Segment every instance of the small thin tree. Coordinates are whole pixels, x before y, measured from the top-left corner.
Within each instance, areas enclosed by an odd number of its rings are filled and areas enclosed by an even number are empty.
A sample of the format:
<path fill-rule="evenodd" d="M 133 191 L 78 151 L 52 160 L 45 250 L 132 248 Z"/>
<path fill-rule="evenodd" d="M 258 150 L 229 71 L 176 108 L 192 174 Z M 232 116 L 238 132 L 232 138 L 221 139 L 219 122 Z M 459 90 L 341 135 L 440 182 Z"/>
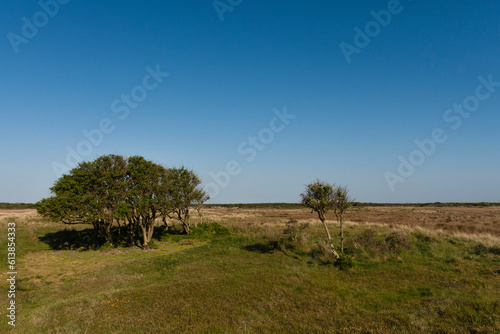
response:
<path fill-rule="evenodd" d="M 325 229 L 330 247 L 330 249 L 334 257 L 338 259 L 339 257 L 333 246 L 331 236 L 326 223 L 326 216 L 327 212 L 335 207 L 335 186 L 323 181 L 317 179 L 314 183 L 307 185 L 305 192 L 300 195 L 302 199 L 301 203 L 312 210 L 312 212 L 316 212 Z"/>
<path fill-rule="evenodd" d="M 349 189 L 345 186 L 338 186 L 334 188 L 334 201 L 333 210 L 338 222 L 340 226 L 341 248 L 342 255 L 344 251 L 344 243 L 343 222 L 343 218 L 345 213 L 349 208 L 352 204 L 354 200 L 353 198 L 349 196 Z"/>

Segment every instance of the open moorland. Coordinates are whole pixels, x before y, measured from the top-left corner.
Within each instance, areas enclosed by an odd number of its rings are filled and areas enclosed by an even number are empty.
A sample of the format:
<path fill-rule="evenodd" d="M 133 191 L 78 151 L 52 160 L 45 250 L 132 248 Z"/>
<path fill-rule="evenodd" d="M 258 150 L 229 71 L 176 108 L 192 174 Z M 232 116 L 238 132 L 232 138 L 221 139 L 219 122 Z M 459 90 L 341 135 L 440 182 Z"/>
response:
<path fill-rule="evenodd" d="M 234 205 L 205 207 L 201 216 L 193 215 L 191 235 L 183 235 L 181 226 L 171 224 L 167 229 L 160 221 L 155 229 L 153 247 L 145 251 L 139 247 L 111 246 L 93 240 L 91 226 L 54 223 L 40 216 L 32 209 L 0 209 L 0 234 L 6 239 L 0 242 L 2 272 L 7 273 L 7 223 L 16 223 L 16 327 L 11 329 L 6 316 L 8 285 L 4 278 L 0 282 L 2 318 L 0 332 L 27 333 L 400 333 L 499 333 L 500 327 L 500 206 L 354 206 L 345 215 L 345 252 L 353 261 L 349 263 L 334 263 L 326 245 L 323 227 L 315 214 L 299 206 Z M 338 226 L 332 214 L 328 223 L 337 248 L 339 244 Z"/>

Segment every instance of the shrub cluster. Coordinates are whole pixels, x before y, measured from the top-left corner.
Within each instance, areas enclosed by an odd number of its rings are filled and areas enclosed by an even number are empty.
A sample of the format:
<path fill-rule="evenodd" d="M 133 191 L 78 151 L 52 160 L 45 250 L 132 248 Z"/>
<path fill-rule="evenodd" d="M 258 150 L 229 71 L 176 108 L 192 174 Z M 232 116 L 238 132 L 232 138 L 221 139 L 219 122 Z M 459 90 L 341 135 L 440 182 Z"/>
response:
<path fill-rule="evenodd" d="M 206 235 L 217 236 L 226 236 L 230 234 L 229 230 L 224 226 L 218 223 L 214 222 L 212 223 L 203 223 L 199 224 L 194 228 L 192 230 L 191 234 L 194 236 L 202 236 Z"/>
<path fill-rule="evenodd" d="M 404 251 L 410 251 L 414 249 L 410 241 L 410 238 L 405 232 L 399 231 L 392 232 L 384 238 L 377 238 L 377 237 L 373 229 L 367 229 L 356 237 L 348 241 L 346 252 L 353 255 L 357 251 L 365 251 L 372 254 L 389 252 L 398 254 Z"/>
<path fill-rule="evenodd" d="M 189 217 L 193 209 L 200 209 L 202 203 L 209 199 L 207 194 L 199 188 L 200 180 L 194 172 L 183 167 L 177 168 L 167 168 L 138 156 L 126 158 L 118 155 L 102 156 L 91 162 L 83 162 L 59 179 L 51 189 L 54 196 L 42 200 L 35 205 L 39 213 L 54 220 L 69 223 L 81 223 L 92 224 L 97 237 L 104 237 L 108 243 L 112 243 L 111 228 L 116 221 L 119 227 L 126 226 L 126 230 L 132 242 L 140 235 L 145 247 L 152 239 L 156 219 L 175 218 L 182 222 L 185 233 L 190 234 Z"/>

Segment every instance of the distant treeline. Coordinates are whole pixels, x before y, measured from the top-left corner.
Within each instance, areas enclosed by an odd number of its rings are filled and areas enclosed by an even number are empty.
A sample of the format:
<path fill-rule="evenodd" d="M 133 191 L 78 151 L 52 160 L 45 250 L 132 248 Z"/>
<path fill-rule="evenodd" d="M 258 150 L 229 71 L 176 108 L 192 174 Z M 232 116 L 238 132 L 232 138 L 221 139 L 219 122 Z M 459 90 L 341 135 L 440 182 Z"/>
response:
<path fill-rule="evenodd" d="M 485 202 L 469 203 L 460 203 L 456 202 L 450 203 L 443 203 L 439 202 L 431 203 L 382 203 L 360 202 L 354 202 L 353 207 L 374 207 L 403 206 L 426 207 L 487 207 L 500 206 L 500 203 Z M 298 209 L 304 207 L 299 203 L 242 203 L 238 204 L 204 204 L 203 206 L 207 208 L 219 207 L 234 208 L 259 209 Z M 0 203 L 0 209 L 36 209 L 35 204 L 31 203 Z"/>
<path fill-rule="evenodd" d="M 35 204 L 31 203 L 0 203 L 0 209 L 36 209 Z"/>
<path fill-rule="evenodd" d="M 440 203 L 442 202 L 426 203 L 359 203 L 357 202 L 353 204 L 353 206 L 364 207 L 371 206 L 375 207 L 394 206 L 402 206 L 425 207 L 485 207 L 500 206 L 500 203 L 486 202 L 462 203 L 458 202 Z"/>
<path fill-rule="evenodd" d="M 382 203 L 360 202 L 354 202 L 352 207 L 391 207 L 398 206 L 402 207 L 406 206 L 421 207 L 485 207 L 500 206 L 500 203 L 481 202 L 473 203 L 443 203 L 439 202 L 431 203 Z M 303 204 L 297 203 L 241 203 L 239 204 L 204 204 L 203 206 L 207 208 L 219 207 L 232 208 L 261 209 L 295 209 L 304 208 Z"/>
<path fill-rule="evenodd" d="M 258 209 L 286 209 L 303 208 L 304 206 L 299 203 L 242 203 L 238 204 L 204 204 L 203 207 L 206 208 L 222 207 L 227 208 L 235 208 Z"/>

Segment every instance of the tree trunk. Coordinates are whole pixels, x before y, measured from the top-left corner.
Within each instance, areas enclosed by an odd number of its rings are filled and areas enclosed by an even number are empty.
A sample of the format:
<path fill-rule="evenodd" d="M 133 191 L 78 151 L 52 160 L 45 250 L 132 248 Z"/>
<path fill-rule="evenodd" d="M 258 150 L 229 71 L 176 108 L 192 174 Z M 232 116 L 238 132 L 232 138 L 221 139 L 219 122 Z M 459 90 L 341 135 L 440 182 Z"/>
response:
<path fill-rule="evenodd" d="M 148 243 L 147 237 L 148 239 L 148 234 L 146 228 L 142 223 L 141 226 L 140 226 L 142 230 L 143 238 L 143 247 L 146 247 Z"/>
<path fill-rule="evenodd" d="M 95 237 L 98 238 L 99 238 L 100 234 L 100 225 L 98 221 L 93 221 L 95 222 L 92 222 L 94 229 Z"/>
<path fill-rule="evenodd" d="M 111 225 L 106 223 L 105 222 L 104 230 L 106 242 L 112 245 L 111 229 Z"/>
<path fill-rule="evenodd" d="M 148 241 L 149 243 L 152 239 L 153 234 L 154 230 L 154 220 L 153 223 L 149 225 L 148 237 Z"/>
<path fill-rule="evenodd" d="M 331 236 L 326 224 L 326 222 L 324 218 L 320 218 L 320 219 L 322 222 L 326 232 L 327 236 L 331 251 L 335 258 L 338 259 L 339 257 L 338 253 L 336 252 L 334 248 L 331 240 Z"/>
<path fill-rule="evenodd" d="M 183 211 L 179 209 L 177 212 L 178 219 L 180 220 L 186 233 L 186 234 L 190 234 L 189 217 L 189 209 L 188 209 L 185 211 Z"/>
<path fill-rule="evenodd" d="M 129 231 L 129 241 L 130 245 L 134 245 L 135 241 L 135 224 L 130 220 L 129 219 L 129 223 L 127 227 L 128 227 Z"/>
<path fill-rule="evenodd" d="M 120 221 L 121 220 L 117 219 L 118 229 L 118 245 L 121 241 L 121 226 Z"/>
<path fill-rule="evenodd" d="M 344 251 L 344 242 L 343 225 L 343 220 L 341 216 L 340 221 L 340 229 L 341 245 L 341 252 L 343 255 Z"/>
<path fill-rule="evenodd" d="M 190 234 L 190 231 L 189 224 L 183 221 L 182 223 L 183 225 L 184 231 L 187 233 L 185 234 Z"/>

